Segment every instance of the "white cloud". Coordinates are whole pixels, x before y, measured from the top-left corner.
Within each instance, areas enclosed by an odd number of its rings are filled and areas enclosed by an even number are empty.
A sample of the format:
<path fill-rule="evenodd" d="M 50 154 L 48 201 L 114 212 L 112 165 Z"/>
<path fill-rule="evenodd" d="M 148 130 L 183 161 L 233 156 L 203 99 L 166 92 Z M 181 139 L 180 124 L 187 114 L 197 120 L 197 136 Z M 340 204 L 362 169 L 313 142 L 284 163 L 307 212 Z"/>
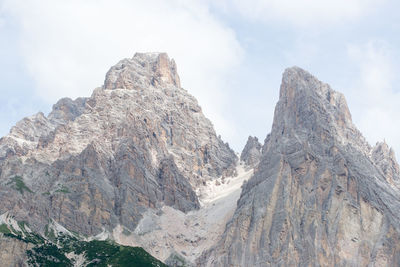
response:
<path fill-rule="evenodd" d="M 348 45 L 348 53 L 351 60 L 356 63 L 359 71 L 359 76 L 354 87 L 351 91 L 353 104 L 356 111 L 355 121 L 370 143 L 374 144 L 378 141 L 386 140 L 388 144 L 393 146 L 399 156 L 400 150 L 400 141 L 398 137 L 400 136 L 400 111 L 399 107 L 400 99 L 400 92 L 394 90 L 397 67 L 393 61 L 393 51 L 388 43 L 381 41 L 371 41 L 363 45 Z"/>
<path fill-rule="evenodd" d="M 20 51 L 25 64 L 36 83 L 36 94 L 51 103 L 64 96 L 75 97 L 89 95 L 94 87 L 100 86 L 109 67 L 121 59 L 133 56 L 134 52 L 157 51 L 165 51 L 176 60 L 183 86 L 196 96 L 203 105 L 206 113 L 216 124 L 217 131 L 228 139 L 233 131 L 223 125 L 230 124 L 221 117 L 221 108 L 224 104 L 225 97 L 221 94 L 216 94 L 223 86 L 224 77 L 240 62 L 242 51 L 233 31 L 218 21 L 208 10 L 207 3 L 195 0 L 184 1 L 180 0 L 165 1 L 161 0 L 132 1 L 128 0 L 84 0 L 57 1 L 53 0 L 4 0 L 2 9 L 19 24 Z"/>
<path fill-rule="evenodd" d="M 217 0 L 213 3 L 228 12 L 235 11 L 246 18 L 255 21 L 272 22 L 276 21 L 288 23 L 295 26 L 311 26 L 309 25 L 319 26 L 323 24 L 337 23 L 355 19 L 365 15 L 372 10 L 379 4 L 386 0 Z"/>
<path fill-rule="evenodd" d="M 5 20 L 3 16 L 4 16 L 4 12 L 0 1 L 0 30 L 5 24 Z"/>

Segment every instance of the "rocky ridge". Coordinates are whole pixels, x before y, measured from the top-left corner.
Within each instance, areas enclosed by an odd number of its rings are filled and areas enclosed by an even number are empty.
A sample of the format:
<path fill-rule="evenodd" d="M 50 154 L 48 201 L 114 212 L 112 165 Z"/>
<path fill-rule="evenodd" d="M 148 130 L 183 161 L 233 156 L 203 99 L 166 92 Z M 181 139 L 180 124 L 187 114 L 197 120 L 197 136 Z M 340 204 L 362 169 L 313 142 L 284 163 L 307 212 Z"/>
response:
<path fill-rule="evenodd" d="M 391 157 L 385 146 L 379 145 L 373 150 L 353 124 L 343 95 L 333 90 L 326 84 L 319 81 L 309 73 L 297 67 L 286 69 L 283 75 L 279 101 L 275 109 L 274 120 L 271 133 L 266 139 L 261 160 L 253 177 L 245 184 L 235 212 L 219 242 L 212 248 L 204 253 L 198 261 L 199 266 L 385 266 L 399 266 L 400 223 L 400 191 L 389 183 L 387 175 L 396 177 L 396 164 L 392 164 Z"/>
<path fill-rule="evenodd" d="M 372 160 L 376 165 L 382 172 L 388 183 L 395 187 L 400 188 L 400 168 L 395 156 L 393 149 L 388 146 L 385 142 L 379 142 L 372 148 L 371 156 Z"/>
<path fill-rule="evenodd" d="M 176 65 L 165 53 L 137 53 L 133 58 L 122 60 L 108 71 L 103 87 L 94 90 L 91 97 L 73 100 L 66 98 L 56 103 L 48 117 L 41 113 L 23 119 L 11 129 L 10 134 L 0 139 L 0 213 L 0 245 L 8 247 L 0 255 L 0 259 L 12 264 L 26 265 L 26 251 L 57 242 L 66 235 L 73 238 L 73 245 L 86 247 L 94 240 L 112 239 L 123 245 L 143 247 L 155 257 L 173 266 L 192 265 L 195 261 L 198 266 L 349 266 L 399 266 L 400 245 L 400 215 L 399 166 L 392 151 L 385 142 L 371 147 L 353 124 L 344 96 L 299 67 L 288 68 L 283 75 L 279 101 L 275 110 L 273 125 L 262 146 L 256 137 L 249 137 L 238 164 L 236 154 L 216 134 L 210 121 L 204 117 L 196 100 L 181 87 Z M 81 262 L 84 258 L 69 251 L 68 255 L 59 255 L 69 262 Z M 23 239 L 35 237 L 42 241 L 33 245 Z M 115 250 L 114 244 L 101 243 Z"/>
<path fill-rule="evenodd" d="M 61 99 L 47 117 L 42 113 L 23 119 L 11 129 L 10 134 L 0 139 L 0 213 L 11 212 L 19 221 L 27 221 L 34 230 L 42 233 L 49 220 L 53 219 L 69 230 L 88 235 L 95 235 L 104 231 L 112 232 L 118 224 L 132 232 L 147 209 L 156 209 L 167 205 L 184 212 L 200 208 L 196 189 L 203 183 L 234 172 L 237 158 L 234 152 L 216 134 L 210 121 L 205 118 L 195 98 L 181 88 L 175 63 L 164 53 L 137 53 L 133 58 L 122 60 L 108 71 L 103 87 L 95 89 L 91 97 L 74 99 Z"/>
<path fill-rule="evenodd" d="M 246 144 L 241 153 L 240 158 L 241 161 L 244 162 L 247 167 L 253 168 L 257 166 L 260 160 L 262 151 L 262 146 L 257 137 L 255 137 L 249 136 Z"/>

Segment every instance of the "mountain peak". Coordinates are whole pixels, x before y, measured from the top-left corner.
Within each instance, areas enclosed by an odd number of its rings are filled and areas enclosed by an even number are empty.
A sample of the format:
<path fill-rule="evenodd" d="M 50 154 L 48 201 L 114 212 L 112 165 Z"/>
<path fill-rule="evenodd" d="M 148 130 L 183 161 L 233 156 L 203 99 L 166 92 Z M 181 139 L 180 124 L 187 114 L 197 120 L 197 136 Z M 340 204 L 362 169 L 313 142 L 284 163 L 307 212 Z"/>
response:
<path fill-rule="evenodd" d="M 261 157 L 261 152 L 262 146 L 257 137 L 249 136 L 246 144 L 240 156 L 240 160 L 244 162 L 244 164 L 248 167 L 254 167 L 258 164 Z"/>
<path fill-rule="evenodd" d="M 274 121 L 272 131 L 272 139 L 279 138 L 282 134 L 286 135 L 295 132 L 299 134 L 313 133 L 322 137 L 326 135 L 330 137 L 332 142 L 350 143 L 366 153 L 369 153 L 370 147 L 361 134 L 353 124 L 351 115 L 344 96 L 340 93 L 334 90 L 327 84 L 322 82 L 308 72 L 298 67 L 292 67 L 285 70 L 283 74 L 279 101 L 275 109 Z"/>
<path fill-rule="evenodd" d="M 138 90 L 152 86 L 156 87 L 159 86 L 163 87 L 168 86 L 181 87 L 179 76 L 177 72 L 177 67 L 175 61 L 169 57 L 166 53 L 153 52 L 149 53 L 137 53 L 130 59 L 123 59 L 114 66 L 107 72 L 104 84 L 104 89 L 134 89 Z"/>
<path fill-rule="evenodd" d="M 399 266 L 398 246 L 394 250 L 392 244 L 399 243 L 400 237 L 399 211 L 400 207 L 400 193 L 397 186 L 399 167 L 391 156 L 390 149 L 385 145 L 378 145 L 371 154 L 370 147 L 353 123 L 343 95 L 337 92 L 307 72 L 297 67 L 293 67 L 284 71 L 280 93 L 280 98 L 276 107 L 271 134 L 267 136 L 262 152 L 261 158 L 253 175 L 244 185 L 235 213 L 226 226 L 225 232 L 217 244 L 202 254 L 198 261 L 199 266 L 349 266 L 370 265 L 381 266 Z"/>
<path fill-rule="evenodd" d="M 347 113 L 348 113 L 349 119 L 351 120 L 350 112 L 349 112 L 345 98 L 342 94 L 334 90 L 327 84 L 319 80 L 309 72 L 299 67 L 295 66 L 285 70 L 282 77 L 282 81 L 280 93 L 280 98 L 291 97 L 295 96 L 299 97 L 306 94 L 317 98 L 320 102 L 324 102 L 325 105 L 333 105 Z"/>
<path fill-rule="evenodd" d="M 383 142 L 377 142 L 373 148 L 371 152 L 371 156 L 372 160 L 375 164 L 381 170 L 385 177 L 388 183 L 394 186 L 400 187 L 400 167 L 396 159 L 393 149 L 389 147 L 385 141 Z"/>

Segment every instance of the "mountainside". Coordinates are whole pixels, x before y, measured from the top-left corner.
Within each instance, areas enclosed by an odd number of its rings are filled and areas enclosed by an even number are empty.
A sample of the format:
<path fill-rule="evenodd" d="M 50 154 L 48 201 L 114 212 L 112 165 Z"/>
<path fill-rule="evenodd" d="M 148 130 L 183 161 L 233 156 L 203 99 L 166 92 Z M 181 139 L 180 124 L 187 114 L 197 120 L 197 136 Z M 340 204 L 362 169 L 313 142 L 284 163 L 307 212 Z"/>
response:
<path fill-rule="evenodd" d="M 206 182 L 222 176 L 229 176 L 235 172 L 237 156 L 216 134 L 210 121 L 205 118 L 197 101 L 180 86 L 176 65 L 165 53 L 138 53 L 131 59 L 124 59 L 108 71 L 103 88 L 96 88 L 90 98 L 63 99 L 53 106 L 53 110 L 47 117 L 42 113 L 23 119 L 11 129 L 10 134 L 0 139 L 0 215 L 9 212 L 18 221 L 25 221 L 35 232 L 44 233 L 45 226 L 53 219 L 68 230 L 91 236 L 104 232 L 111 233 L 117 226 L 133 232 L 146 211 L 167 205 L 183 212 L 199 209 L 200 205 L 195 191 Z"/>
<path fill-rule="evenodd" d="M 266 136 L 263 146 L 256 137 L 249 137 L 239 158 L 216 134 L 211 123 L 203 114 L 195 98 L 182 89 L 175 62 L 164 53 L 137 53 L 133 58 L 122 60 L 108 71 L 103 86 L 94 90 L 92 96 L 73 100 L 66 98 L 57 102 L 48 116 L 39 113 L 18 122 L 0 142 L 0 262 L 12 266 L 163 266 L 300 266 L 400 266 L 400 169 L 393 151 L 385 142 L 370 146 L 353 123 L 344 96 L 299 67 L 289 68 L 284 72 L 271 132 Z"/>
<path fill-rule="evenodd" d="M 386 266 L 400 266 L 400 192 L 387 181 L 397 179 L 397 164 L 392 163 L 391 153 L 385 152 L 385 148 L 371 148 L 353 124 L 344 97 L 302 69 L 295 67 L 286 70 L 283 76 L 279 101 L 275 109 L 274 120 L 271 133 L 266 140 L 261 161 L 257 171 L 244 187 L 235 212 L 219 242 L 211 249 L 203 254 L 199 264 L 210 266 Z M 385 163 L 379 160 L 378 154 L 384 155 Z"/>

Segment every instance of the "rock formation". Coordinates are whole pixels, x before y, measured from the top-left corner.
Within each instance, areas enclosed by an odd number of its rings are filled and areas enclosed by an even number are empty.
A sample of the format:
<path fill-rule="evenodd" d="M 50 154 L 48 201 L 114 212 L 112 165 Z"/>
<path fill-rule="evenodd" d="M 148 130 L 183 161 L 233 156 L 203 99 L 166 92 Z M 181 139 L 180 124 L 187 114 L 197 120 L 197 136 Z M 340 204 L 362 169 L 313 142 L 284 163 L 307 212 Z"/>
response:
<path fill-rule="evenodd" d="M 247 167 L 251 167 L 252 168 L 257 166 L 260 160 L 261 156 L 262 145 L 259 142 L 257 137 L 255 137 L 249 136 L 246 144 L 242 152 L 241 151 L 240 159 Z"/>
<path fill-rule="evenodd" d="M 27 266 L 26 263 L 27 258 L 26 251 L 32 248 L 32 244 L 19 240 L 8 238 L 4 238 L 0 233 L 0 261 L 2 266 Z"/>
<path fill-rule="evenodd" d="M 212 248 L 203 254 L 198 263 L 203 266 L 400 266 L 400 191 L 389 184 L 387 176 L 396 178 L 397 164 L 391 163 L 393 158 L 384 146 L 378 146 L 370 156 L 371 148 L 353 124 L 343 95 L 333 90 L 302 69 L 294 67 L 286 70 L 283 76 L 280 92 L 280 98 L 275 110 L 272 130 L 264 145 L 264 151 L 256 173 L 244 186 L 233 218 L 227 223 L 225 232 L 219 242 Z"/>
<path fill-rule="evenodd" d="M 121 245 L 105 241 L 98 243 L 114 252 L 113 260 L 104 256 L 103 263 L 119 259 L 121 249 L 142 254 L 143 250 L 119 246 L 140 246 L 160 259 L 174 265 L 190 265 L 196 261 L 198 266 L 400 266 L 400 169 L 392 150 L 384 142 L 371 147 L 353 124 L 344 96 L 298 67 L 289 68 L 284 73 L 272 129 L 261 146 L 256 137 L 249 137 L 240 158 L 244 165 L 237 165 L 237 155 L 216 134 L 210 121 L 205 118 L 196 100 L 181 87 L 176 65 L 165 53 L 137 53 L 133 58 L 122 60 L 108 71 L 103 86 L 94 90 L 90 97 L 73 100 L 65 98 L 56 103 L 48 117 L 41 113 L 25 118 L 16 124 L 7 136 L 0 139 L 0 261 L 9 265 L 25 266 L 27 258 L 47 261 L 46 248 L 50 248 L 69 265 L 93 260 L 87 252 L 98 239 L 112 238 Z M 75 254 L 69 244 L 73 244 L 81 253 Z M 64 243 L 66 237 L 71 243 Z M 161 263 L 151 258 L 151 262 Z"/>
<path fill-rule="evenodd" d="M 388 183 L 396 187 L 400 188 L 400 168 L 395 157 L 394 151 L 384 142 L 378 142 L 373 148 L 371 153 L 372 155 L 371 157 L 373 161 L 378 167 L 382 172 Z"/>
<path fill-rule="evenodd" d="M 234 171 L 237 159 L 235 153 L 216 134 L 210 121 L 205 118 L 195 98 L 181 88 L 175 62 L 164 53 L 137 53 L 133 58 L 122 60 L 108 71 L 103 87 L 95 89 L 91 97 L 73 100 L 66 98 L 59 101 L 47 117 L 42 112 L 24 119 L 11 129 L 10 134 L 0 139 L 0 214 L 11 212 L 18 221 L 27 221 L 33 230 L 41 232 L 51 218 L 69 230 L 88 235 L 95 235 L 104 231 L 111 232 L 118 224 L 133 231 L 147 209 L 167 205 L 185 212 L 199 208 L 199 202 L 195 190 L 199 185 Z"/>

